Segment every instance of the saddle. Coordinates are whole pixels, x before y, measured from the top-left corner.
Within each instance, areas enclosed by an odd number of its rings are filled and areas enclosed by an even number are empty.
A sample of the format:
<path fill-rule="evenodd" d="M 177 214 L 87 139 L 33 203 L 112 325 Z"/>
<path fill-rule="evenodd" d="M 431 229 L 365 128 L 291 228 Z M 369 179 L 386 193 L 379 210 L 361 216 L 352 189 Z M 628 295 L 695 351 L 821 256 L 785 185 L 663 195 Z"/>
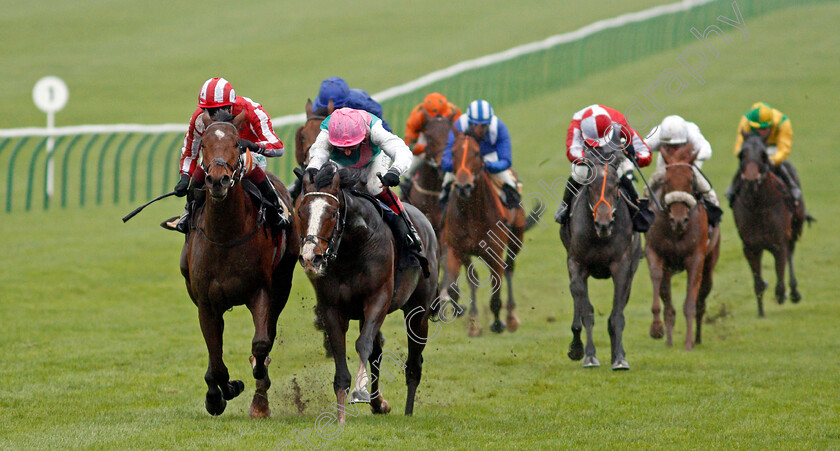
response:
<path fill-rule="evenodd" d="M 513 208 L 506 206 L 502 199 L 515 194 L 513 193 L 509 193 L 505 188 L 505 184 L 499 180 L 493 178 L 484 170 L 483 175 L 486 179 L 493 192 L 496 206 L 497 209 L 508 224 L 512 223 L 513 219 L 515 216 L 515 209 L 520 207 L 517 205 Z M 516 183 L 516 192 L 515 195 L 519 198 L 515 201 L 521 200 L 523 189 L 523 185 L 519 179 L 517 174 L 513 171 Z"/>
<path fill-rule="evenodd" d="M 357 189 L 353 189 L 348 192 L 356 197 L 369 201 L 374 207 L 382 218 L 384 222 L 388 225 L 396 239 L 396 254 L 397 270 L 400 272 L 408 268 L 415 267 L 420 267 L 423 271 L 425 279 L 430 276 L 429 265 L 428 261 L 425 256 L 410 249 L 405 239 L 405 224 L 402 224 L 402 219 L 386 205 L 368 193 Z M 395 288 L 399 284 L 395 283 Z"/>

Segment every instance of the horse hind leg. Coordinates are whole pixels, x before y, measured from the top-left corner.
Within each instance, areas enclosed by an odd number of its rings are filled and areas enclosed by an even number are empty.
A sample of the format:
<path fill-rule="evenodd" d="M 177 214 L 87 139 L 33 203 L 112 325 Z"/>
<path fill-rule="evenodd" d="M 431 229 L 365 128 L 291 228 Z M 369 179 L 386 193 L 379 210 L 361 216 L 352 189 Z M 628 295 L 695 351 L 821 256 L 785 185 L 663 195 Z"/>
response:
<path fill-rule="evenodd" d="M 228 370 L 222 359 L 222 340 L 224 325 L 222 315 L 211 312 L 209 307 L 199 302 L 199 319 L 201 328 L 209 352 L 209 362 L 208 369 L 205 375 L 205 381 L 208 387 L 205 399 L 205 408 L 211 415 L 216 416 L 222 414 L 226 407 L 227 401 L 233 399 L 244 391 L 244 383 L 240 380 L 230 381 Z"/>
<path fill-rule="evenodd" d="M 672 273 L 666 269 L 663 273 L 663 277 L 659 293 L 662 300 L 664 311 L 665 332 L 666 340 L 666 346 L 671 347 L 673 344 L 673 330 L 675 323 L 676 312 L 672 302 L 671 287 L 671 283 Z"/>
<path fill-rule="evenodd" d="M 505 272 L 505 278 L 507 286 L 508 298 L 506 307 L 507 311 L 507 315 L 506 319 L 507 325 L 507 330 L 512 333 L 517 331 L 520 324 L 520 321 L 515 313 L 516 303 L 514 299 L 513 278 L 515 257 L 509 249 L 506 261 Z"/>
<path fill-rule="evenodd" d="M 407 394 L 405 411 L 405 415 L 409 416 L 413 414 L 413 410 L 416 392 L 422 377 L 422 367 L 423 359 L 422 354 L 427 340 L 428 332 L 428 314 L 424 313 L 412 315 L 407 317 L 407 325 L 413 333 L 408 336 L 408 356 L 405 371 L 405 375 L 407 390 Z"/>
<path fill-rule="evenodd" d="M 773 253 L 774 257 L 777 280 L 775 291 L 776 300 L 778 304 L 783 304 L 786 298 L 786 293 L 785 280 L 784 280 L 786 265 L 788 264 L 787 247 L 783 246 L 778 250 Z"/>
<path fill-rule="evenodd" d="M 469 323 L 468 336 L 473 337 L 479 337 L 482 333 L 482 328 L 480 322 L 476 299 L 477 297 L 477 283 L 467 273 L 467 279 L 470 290 L 471 301 L 469 311 Z M 466 267 L 466 271 L 470 271 L 471 265 Z"/>

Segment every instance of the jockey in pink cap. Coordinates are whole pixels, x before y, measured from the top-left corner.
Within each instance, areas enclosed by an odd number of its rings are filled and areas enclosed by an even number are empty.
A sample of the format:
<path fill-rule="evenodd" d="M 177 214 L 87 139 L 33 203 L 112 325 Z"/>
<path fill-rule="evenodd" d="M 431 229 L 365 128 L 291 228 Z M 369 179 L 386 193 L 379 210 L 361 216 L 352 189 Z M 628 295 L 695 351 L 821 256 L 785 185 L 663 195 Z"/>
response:
<path fill-rule="evenodd" d="M 582 184 L 589 179 L 589 166 L 583 163 L 588 149 L 615 149 L 621 151 L 616 154 L 619 159 L 618 175 L 620 187 L 639 210 L 647 208 L 646 201 L 640 203 L 638 193 L 632 181 L 634 165 L 630 158 L 634 159 L 639 168 L 647 166 L 651 160 L 650 149 L 638 133 L 630 127 L 624 115 L 615 109 L 598 104 L 593 104 L 575 113 L 567 132 L 567 158 L 572 162 L 571 177 L 566 186 L 562 202 L 555 216 L 556 221 L 561 224 L 566 224 L 569 218 L 573 197 L 580 191 Z M 652 215 L 646 216 L 634 217 L 634 231 L 645 232 L 650 225 L 646 219 L 652 219 Z"/>
<path fill-rule="evenodd" d="M 231 84 L 225 78 L 218 77 L 209 79 L 203 84 L 198 97 L 198 104 L 192 115 L 184 140 L 180 160 L 180 179 L 174 189 L 177 197 L 188 195 L 188 206 L 193 200 L 189 188 L 191 179 L 194 188 L 200 188 L 204 183 L 205 173 L 198 161 L 200 156 L 201 140 L 204 130 L 204 122 L 197 119 L 206 112 L 213 121 L 229 121 L 241 113 L 245 113 L 246 122 L 239 130 L 240 139 L 239 144 L 244 150 L 242 156 L 245 172 L 244 179 L 248 179 L 258 187 L 262 195 L 273 207 L 267 209 L 270 224 L 275 231 L 288 227 L 289 222 L 282 212 L 283 208 L 278 195 L 265 173 L 266 157 L 283 156 L 284 146 L 273 130 L 270 118 L 261 105 L 246 97 L 237 96 Z M 177 230 L 187 234 L 189 226 L 189 208 L 179 217 L 175 217 L 161 224 L 164 228 Z M 197 189 L 196 193 L 200 198 L 204 192 Z"/>
<path fill-rule="evenodd" d="M 397 186 L 401 175 L 409 168 L 413 154 L 403 140 L 385 129 L 380 118 L 368 112 L 349 108 L 342 108 L 335 111 L 322 122 L 321 131 L 309 151 L 310 160 L 306 170 L 312 177 L 327 161 L 332 161 L 341 167 L 358 168 L 365 172 L 364 178 L 367 191 L 386 205 L 398 215 L 404 215 L 403 207 L 399 199 L 391 192 L 389 187 Z M 403 228 L 399 231 L 408 238 L 407 243 L 414 243 L 413 250 L 419 252 L 421 240 L 411 221 L 397 221 L 397 227 Z M 376 174 L 382 174 L 384 183 L 379 180 Z M 406 227 L 405 222 L 411 226 Z"/>

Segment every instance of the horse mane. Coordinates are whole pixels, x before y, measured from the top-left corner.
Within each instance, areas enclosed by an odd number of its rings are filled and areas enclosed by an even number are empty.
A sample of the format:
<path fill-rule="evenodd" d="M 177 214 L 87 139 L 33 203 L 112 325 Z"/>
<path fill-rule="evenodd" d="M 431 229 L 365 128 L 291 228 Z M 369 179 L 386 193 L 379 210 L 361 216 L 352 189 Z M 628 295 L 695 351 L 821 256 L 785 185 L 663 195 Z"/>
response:
<path fill-rule="evenodd" d="M 322 189 L 330 186 L 336 173 L 338 173 L 340 181 L 340 189 L 346 189 L 354 186 L 362 180 L 364 175 L 362 169 L 348 168 L 338 168 L 338 166 L 332 163 L 327 163 L 319 170 L 315 176 L 314 183 L 316 189 Z"/>
<path fill-rule="evenodd" d="M 235 116 L 229 112 L 223 109 L 219 108 L 212 112 L 212 114 L 208 114 L 213 122 L 224 122 L 233 123 Z"/>

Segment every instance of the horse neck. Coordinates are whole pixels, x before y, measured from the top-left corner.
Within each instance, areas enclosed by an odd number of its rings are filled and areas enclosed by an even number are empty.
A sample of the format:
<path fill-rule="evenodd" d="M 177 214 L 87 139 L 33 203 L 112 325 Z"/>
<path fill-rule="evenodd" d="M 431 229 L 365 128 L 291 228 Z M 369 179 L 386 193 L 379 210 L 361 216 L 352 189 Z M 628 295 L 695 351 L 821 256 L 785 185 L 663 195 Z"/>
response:
<path fill-rule="evenodd" d="M 749 188 L 748 182 L 744 182 L 745 186 L 740 191 L 739 196 L 747 207 L 757 209 L 774 209 L 779 205 L 784 203 L 784 196 L 780 189 L 773 184 L 784 182 L 774 180 L 776 174 L 773 174 L 772 169 L 768 169 L 767 175 L 759 184 L 757 189 L 753 190 Z"/>
<path fill-rule="evenodd" d="M 489 182 L 483 173 L 484 169 L 481 169 L 475 180 L 474 189 L 469 197 L 463 197 L 458 194 L 456 189 L 452 194 L 454 211 L 457 217 L 464 217 L 463 222 L 487 222 L 497 217 L 498 213 L 491 196 L 493 195 Z M 472 214 L 477 211 L 482 214 Z"/>
<path fill-rule="evenodd" d="M 364 205 L 371 203 L 365 199 L 358 199 L 353 195 L 345 194 L 345 213 L 346 217 L 341 248 L 345 249 L 347 254 L 362 255 L 359 251 L 374 246 L 382 244 L 377 242 L 380 238 L 377 233 L 381 228 L 383 221 L 372 205 Z"/>
<path fill-rule="evenodd" d="M 417 182 L 425 189 L 432 189 L 430 190 L 438 189 L 442 186 L 443 178 L 443 172 L 437 167 L 431 165 L 425 160 L 424 163 L 417 172 Z"/>
<path fill-rule="evenodd" d="M 231 188 L 227 196 L 222 201 L 214 201 L 211 197 L 207 199 L 204 209 L 205 209 L 205 232 L 207 236 L 215 241 L 220 241 L 238 238 L 246 232 L 246 228 L 249 221 L 253 215 L 249 213 L 244 191 L 240 185 Z"/>

